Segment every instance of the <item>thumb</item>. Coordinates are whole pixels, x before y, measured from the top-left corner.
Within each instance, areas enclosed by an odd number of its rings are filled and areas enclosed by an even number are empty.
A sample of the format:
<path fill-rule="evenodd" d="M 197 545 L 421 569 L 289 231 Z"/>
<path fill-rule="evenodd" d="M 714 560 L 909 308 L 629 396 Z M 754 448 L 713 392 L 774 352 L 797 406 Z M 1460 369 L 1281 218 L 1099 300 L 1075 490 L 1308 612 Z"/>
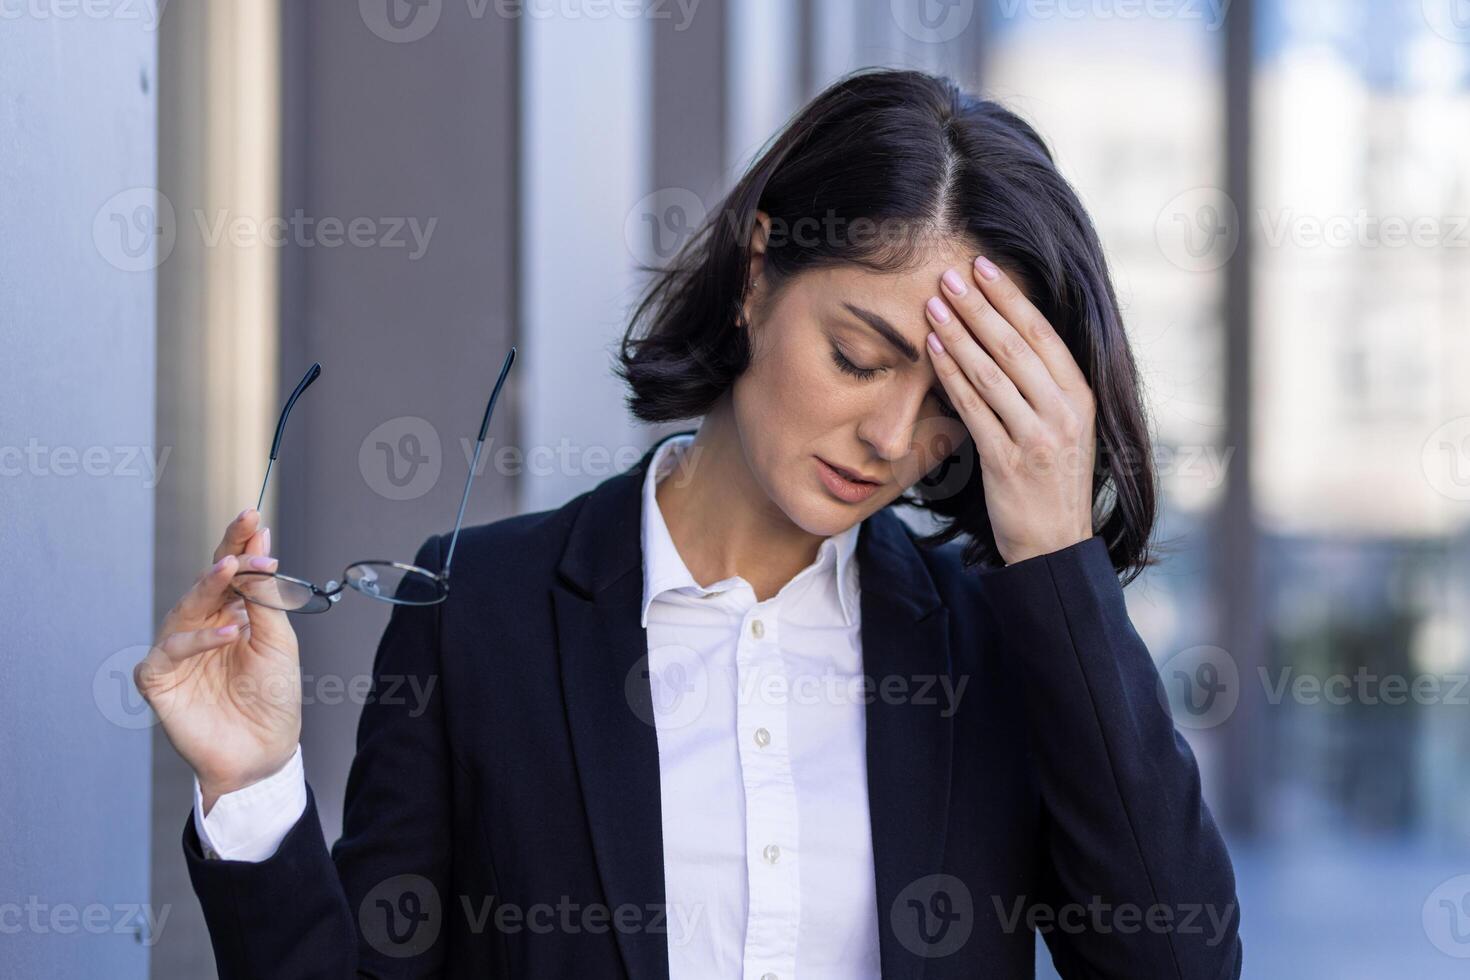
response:
<path fill-rule="evenodd" d="M 283 651 L 295 651 L 295 636 L 286 612 L 272 606 L 290 606 L 283 596 L 286 591 L 298 587 L 285 585 L 267 576 L 279 570 L 279 562 L 268 555 L 270 544 L 270 528 L 262 528 L 250 537 L 241 558 L 242 567 L 250 571 L 268 573 L 249 577 L 251 581 L 243 590 L 250 597 L 259 600 L 242 602 L 248 619 L 250 642 Z"/>
<path fill-rule="evenodd" d="M 262 603 L 280 603 L 279 598 L 273 599 L 270 594 L 279 592 L 268 578 L 264 583 L 251 590 L 252 597 L 260 601 L 249 601 L 242 603 L 248 619 L 247 626 L 251 643 L 281 650 L 293 650 L 295 645 L 295 636 L 286 612 Z"/>

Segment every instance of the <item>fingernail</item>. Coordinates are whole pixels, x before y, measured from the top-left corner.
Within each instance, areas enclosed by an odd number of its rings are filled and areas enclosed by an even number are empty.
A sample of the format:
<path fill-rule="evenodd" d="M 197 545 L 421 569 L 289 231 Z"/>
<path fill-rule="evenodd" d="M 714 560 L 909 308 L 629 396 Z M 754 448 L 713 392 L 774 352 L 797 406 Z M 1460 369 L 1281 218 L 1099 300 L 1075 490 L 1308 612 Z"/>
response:
<path fill-rule="evenodd" d="M 263 541 L 265 552 L 269 556 L 271 549 L 271 532 L 269 528 L 263 530 Z"/>
<path fill-rule="evenodd" d="M 932 318 L 939 323 L 946 323 L 950 320 L 950 315 L 946 306 L 938 297 L 932 297 L 927 301 L 926 306 Z"/>
<path fill-rule="evenodd" d="M 237 522 L 243 520 L 250 510 L 250 508 L 246 508 L 239 513 L 235 519 Z"/>
<path fill-rule="evenodd" d="M 224 556 L 217 561 L 213 566 L 212 571 L 219 571 L 224 569 L 230 556 Z"/>
<path fill-rule="evenodd" d="M 226 626 L 220 627 L 215 630 L 216 635 L 221 636 L 231 636 L 238 632 L 239 628 L 238 624 L 232 624 Z"/>
<path fill-rule="evenodd" d="M 975 265 L 981 276 L 987 280 L 994 280 L 998 278 L 1000 273 L 998 267 L 984 256 L 977 256 L 975 260 Z"/>
<path fill-rule="evenodd" d="M 942 275 L 942 280 L 946 287 L 953 293 L 958 296 L 963 296 L 966 292 L 966 287 L 963 281 L 957 273 L 952 269 L 947 269 Z"/>
<path fill-rule="evenodd" d="M 936 333 L 930 332 L 927 337 L 927 343 L 930 349 L 936 354 L 944 354 L 944 349 L 942 343 Z"/>
<path fill-rule="evenodd" d="M 249 561 L 250 568 L 260 570 L 267 570 L 276 563 L 275 559 L 269 556 L 252 556 Z"/>

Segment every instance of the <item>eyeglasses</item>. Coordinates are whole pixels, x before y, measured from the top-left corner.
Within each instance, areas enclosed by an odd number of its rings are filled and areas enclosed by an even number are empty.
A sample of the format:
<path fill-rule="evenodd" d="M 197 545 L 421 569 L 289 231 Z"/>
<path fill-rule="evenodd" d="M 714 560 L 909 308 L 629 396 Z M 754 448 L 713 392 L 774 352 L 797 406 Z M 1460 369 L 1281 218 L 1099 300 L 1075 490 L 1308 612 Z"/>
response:
<path fill-rule="evenodd" d="M 371 598 L 399 605 L 434 605 L 448 598 L 450 568 L 467 503 L 495 404 L 514 360 L 517 349 L 513 346 L 506 357 L 484 413 L 474 453 L 442 571 L 435 573 L 406 562 L 375 560 L 356 561 L 344 570 L 341 582 L 331 580 L 322 588 L 309 581 L 279 573 L 240 571 L 232 579 L 232 590 L 243 599 L 267 607 L 294 613 L 320 613 L 328 611 L 341 597 L 344 587 L 350 587 Z M 257 506 L 258 511 L 279 450 L 287 419 L 296 401 L 321 372 L 320 364 L 313 364 L 286 402 L 279 420 Z"/>

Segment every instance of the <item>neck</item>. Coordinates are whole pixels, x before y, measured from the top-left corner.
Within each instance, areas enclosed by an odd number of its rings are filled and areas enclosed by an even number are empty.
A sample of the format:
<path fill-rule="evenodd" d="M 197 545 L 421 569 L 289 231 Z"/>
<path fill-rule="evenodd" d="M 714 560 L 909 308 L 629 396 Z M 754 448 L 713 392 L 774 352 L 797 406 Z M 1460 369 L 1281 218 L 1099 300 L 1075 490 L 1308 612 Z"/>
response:
<path fill-rule="evenodd" d="M 823 539 L 796 526 L 769 497 L 753 476 L 741 447 L 727 393 L 705 417 L 691 445 L 685 448 L 683 458 L 656 487 L 657 502 L 677 551 L 697 582 L 704 586 L 738 574 L 751 584 L 759 602 L 775 595 L 791 579 L 814 560 Z"/>

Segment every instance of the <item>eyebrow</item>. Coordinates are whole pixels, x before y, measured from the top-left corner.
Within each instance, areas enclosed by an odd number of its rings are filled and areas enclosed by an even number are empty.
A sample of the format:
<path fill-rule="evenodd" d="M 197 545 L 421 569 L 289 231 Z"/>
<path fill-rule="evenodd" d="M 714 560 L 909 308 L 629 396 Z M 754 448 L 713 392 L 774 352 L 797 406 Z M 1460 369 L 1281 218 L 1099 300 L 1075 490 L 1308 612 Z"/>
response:
<path fill-rule="evenodd" d="M 888 321 L 880 315 L 843 301 L 843 307 L 879 334 L 911 362 L 916 362 L 920 359 L 918 350 Z"/>

